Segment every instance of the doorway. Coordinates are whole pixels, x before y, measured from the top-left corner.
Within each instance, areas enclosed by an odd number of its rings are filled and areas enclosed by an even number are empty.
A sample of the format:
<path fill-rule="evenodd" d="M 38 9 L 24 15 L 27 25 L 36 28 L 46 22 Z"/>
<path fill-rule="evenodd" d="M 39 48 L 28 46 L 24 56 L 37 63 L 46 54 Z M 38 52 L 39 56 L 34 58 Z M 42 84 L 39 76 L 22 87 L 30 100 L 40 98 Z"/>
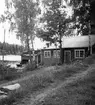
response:
<path fill-rule="evenodd" d="M 64 62 L 66 63 L 70 63 L 71 61 L 71 51 L 69 49 L 68 51 L 64 51 Z"/>

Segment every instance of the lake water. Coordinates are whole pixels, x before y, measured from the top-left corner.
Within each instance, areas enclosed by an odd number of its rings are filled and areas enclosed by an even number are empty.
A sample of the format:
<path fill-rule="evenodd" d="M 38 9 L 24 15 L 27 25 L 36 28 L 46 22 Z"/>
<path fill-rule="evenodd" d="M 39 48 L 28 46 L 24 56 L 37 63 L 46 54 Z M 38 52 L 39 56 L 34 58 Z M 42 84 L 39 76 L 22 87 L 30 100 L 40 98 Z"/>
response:
<path fill-rule="evenodd" d="M 12 61 L 7 64 L 11 66 L 9 67 L 15 67 L 16 68 L 18 63 L 21 61 L 21 56 L 19 55 L 5 55 L 4 58 L 5 61 Z M 0 55 L 0 59 L 1 61 L 3 57 Z"/>
<path fill-rule="evenodd" d="M 17 62 L 21 61 L 21 56 L 19 55 L 5 55 L 4 58 L 4 60 L 11 61 L 19 61 Z M 0 55 L 0 59 L 1 61 L 3 57 Z"/>

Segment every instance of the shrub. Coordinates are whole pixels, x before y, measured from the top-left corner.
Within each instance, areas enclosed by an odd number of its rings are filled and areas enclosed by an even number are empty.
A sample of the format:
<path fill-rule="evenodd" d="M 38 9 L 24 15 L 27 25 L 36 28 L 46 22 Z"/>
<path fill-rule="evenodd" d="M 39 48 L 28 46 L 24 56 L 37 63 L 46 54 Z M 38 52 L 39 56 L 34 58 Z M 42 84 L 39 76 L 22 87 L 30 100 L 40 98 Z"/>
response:
<path fill-rule="evenodd" d="M 91 64 L 95 64 L 95 54 L 91 56 L 90 56 L 86 58 L 85 58 L 83 62 L 86 64 L 91 65 Z"/>
<path fill-rule="evenodd" d="M 25 71 L 31 71 L 35 69 L 36 68 L 37 68 L 36 62 L 34 61 L 35 62 L 27 63 L 25 67 Z"/>
<path fill-rule="evenodd" d="M 17 70 L 14 68 L 10 68 L 10 66 L 8 66 L 4 63 L 1 62 L 0 65 L 0 78 L 1 76 L 0 80 L 4 79 L 9 80 L 17 77 L 18 75 Z"/>

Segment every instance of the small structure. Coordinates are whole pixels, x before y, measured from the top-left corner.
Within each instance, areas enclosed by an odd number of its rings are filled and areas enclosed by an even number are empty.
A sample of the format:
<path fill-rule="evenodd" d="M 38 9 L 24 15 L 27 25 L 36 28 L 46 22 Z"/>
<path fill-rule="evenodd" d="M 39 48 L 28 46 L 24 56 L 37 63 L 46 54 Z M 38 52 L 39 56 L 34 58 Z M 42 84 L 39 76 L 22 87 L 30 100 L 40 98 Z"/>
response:
<path fill-rule="evenodd" d="M 70 63 L 76 60 L 82 60 L 86 57 L 89 56 L 89 36 L 75 36 L 71 37 L 63 37 L 62 40 L 62 63 Z M 47 49 L 43 49 L 42 52 L 42 63 L 46 65 L 52 65 L 58 63 L 59 63 L 60 55 L 60 50 L 57 48 L 58 49 L 54 48 L 45 48 Z M 91 52 L 93 55 L 95 52 L 95 35 L 90 35 Z"/>
<path fill-rule="evenodd" d="M 29 56 L 30 58 L 29 52 L 23 52 L 21 55 L 21 64 L 25 64 L 29 62 Z M 41 63 L 41 50 L 35 50 L 34 54 L 36 63 L 37 65 Z M 33 59 L 33 52 L 31 50 L 31 59 Z"/>
<path fill-rule="evenodd" d="M 71 37 L 63 37 L 62 40 L 62 63 L 70 63 L 76 60 L 82 60 L 86 57 L 89 56 L 89 36 L 75 36 Z M 40 65 L 38 64 L 47 65 L 54 65 L 59 63 L 60 59 L 60 49 L 55 47 L 56 46 L 50 46 L 50 47 L 40 50 L 36 50 L 35 52 L 35 56 L 37 64 Z M 90 35 L 91 52 L 92 54 L 95 53 L 95 35 Z M 27 53 L 23 53 L 22 56 L 22 60 L 23 62 L 27 62 L 29 59 L 29 54 Z M 31 56 L 33 56 L 32 53 Z"/>

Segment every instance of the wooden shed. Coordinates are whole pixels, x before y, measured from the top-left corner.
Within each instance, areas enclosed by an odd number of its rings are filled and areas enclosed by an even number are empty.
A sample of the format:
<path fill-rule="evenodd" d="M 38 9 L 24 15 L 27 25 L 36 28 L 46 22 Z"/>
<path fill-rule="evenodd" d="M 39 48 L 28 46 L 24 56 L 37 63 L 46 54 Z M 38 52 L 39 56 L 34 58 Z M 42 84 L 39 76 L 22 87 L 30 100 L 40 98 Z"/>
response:
<path fill-rule="evenodd" d="M 89 42 L 91 46 L 91 52 L 92 54 L 95 53 L 95 35 L 90 35 L 90 42 L 89 40 L 89 36 L 81 36 L 67 37 L 63 37 L 62 42 L 62 63 L 68 63 L 72 62 L 76 60 L 82 60 L 86 57 L 89 56 Z M 59 48 L 55 49 L 57 48 L 45 48 L 47 49 L 43 49 L 41 52 L 42 56 L 42 64 L 47 65 L 53 65 L 59 63 L 60 56 L 60 52 Z"/>

